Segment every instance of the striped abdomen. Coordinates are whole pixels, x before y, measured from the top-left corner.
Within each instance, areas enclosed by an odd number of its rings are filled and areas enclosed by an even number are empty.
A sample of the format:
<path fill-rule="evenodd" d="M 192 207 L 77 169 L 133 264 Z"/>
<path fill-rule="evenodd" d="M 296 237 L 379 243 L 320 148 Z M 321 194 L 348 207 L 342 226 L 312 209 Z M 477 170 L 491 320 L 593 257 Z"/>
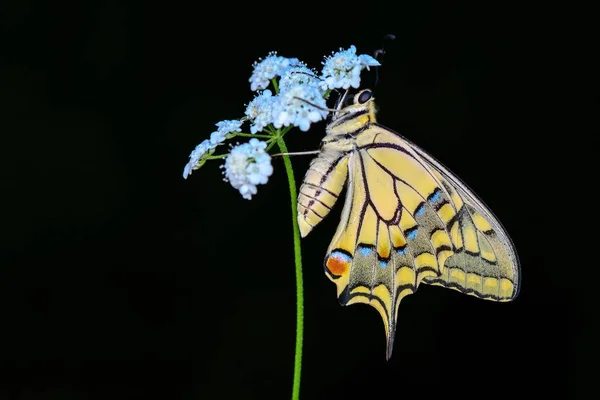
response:
<path fill-rule="evenodd" d="M 335 151 L 325 151 L 313 160 L 306 174 L 298 196 L 298 220 L 301 236 L 304 237 L 327 215 L 333 206 L 342 190 L 348 175 L 347 162 L 348 164 L 348 156 Z"/>

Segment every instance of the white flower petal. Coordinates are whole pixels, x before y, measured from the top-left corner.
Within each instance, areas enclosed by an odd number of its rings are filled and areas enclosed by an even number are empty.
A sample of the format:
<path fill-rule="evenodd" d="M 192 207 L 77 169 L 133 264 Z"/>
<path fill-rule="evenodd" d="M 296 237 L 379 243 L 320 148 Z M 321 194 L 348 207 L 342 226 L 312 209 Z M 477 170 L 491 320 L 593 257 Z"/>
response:
<path fill-rule="evenodd" d="M 185 180 L 190 175 L 192 171 L 192 167 L 190 163 L 188 162 L 184 168 L 183 177 Z"/>
<path fill-rule="evenodd" d="M 215 125 L 219 128 L 218 129 L 217 131 L 221 133 L 224 136 L 230 133 L 235 132 L 240 132 L 241 130 L 241 126 L 244 122 L 241 120 L 224 120 L 219 122 Z"/>
<path fill-rule="evenodd" d="M 211 133 L 210 138 L 210 143 L 215 146 L 223 142 L 225 139 L 226 134 L 222 133 L 218 131 L 214 131 L 216 132 Z"/>
<path fill-rule="evenodd" d="M 310 127 L 310 121 L 306 119 L 303 119 L 299 121 L 298 127 L 303 131 L 308 131 Z"/>
<path fill-rule="evenodd" d="M 358 56 L 362 65 L 368 70 L 370 70 L 369 66 L 381 66 L 380 62 L 372 56 L 365 54 L 363 54 Z"/>

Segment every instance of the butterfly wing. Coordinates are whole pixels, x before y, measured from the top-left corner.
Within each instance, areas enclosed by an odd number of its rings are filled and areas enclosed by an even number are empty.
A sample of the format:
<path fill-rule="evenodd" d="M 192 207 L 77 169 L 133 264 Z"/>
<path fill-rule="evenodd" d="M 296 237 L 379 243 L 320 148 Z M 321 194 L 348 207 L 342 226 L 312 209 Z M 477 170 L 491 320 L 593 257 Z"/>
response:
<path fill-rule="evenodd" d="M 456 176 L 433 157 L 413 143 L 386 128 L 378 127 L 387 133 L 379 138 L 398 141 L 405 148 L 409 148 L 416 157 L 427 166 L 432 175 L 440 182 L 455 212 L 446 225 L 452 241 L 453 254 L 447 258 L 441 275 L 437 277 L 426 277 L 423 281 L 428 284 L 440 285 L 483 299 L 498 301 L 511 301 L 517 296 L 520 288 L 520 267 L 515 247 L 503 226 L 491 211 L 473 191 Z"/>
<path fill-rule="evenodd" d="M 387 358 L 391 357 L 398 307 L 402 298 L 416 291 L 421 282 L 446 286 L 481 298 L 508 301 L 517 295 L 519 278 L 518 265 L 514 248 L 498 221 L 476 196 L 444 167 L 399 135 L 381 126 L 373 125 L 357 137 L 357 147 L 348 157 L 347 165 L 349 185 L 341 220 L 325 259 L 325 273 L 337 286 L 337 293 L 341 304 L 366 303 L 377 309 L 383 319 L 387 340 Z"/>

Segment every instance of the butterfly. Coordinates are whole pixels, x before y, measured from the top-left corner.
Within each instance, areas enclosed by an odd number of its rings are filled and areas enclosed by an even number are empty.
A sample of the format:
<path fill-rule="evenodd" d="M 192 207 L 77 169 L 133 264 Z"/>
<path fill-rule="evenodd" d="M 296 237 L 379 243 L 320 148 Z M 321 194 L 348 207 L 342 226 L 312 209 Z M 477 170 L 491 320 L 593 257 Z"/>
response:
<path fill-rule="evenodd" d="M 403 298 L 415 292 L 421 283 L 446 287 L 483 299 L 504 302 L 514 300 L 520 289 L 520 267 L 515 247 L 502 225 L 485 204 L 455 175 L 422 149 L 399 134 L 377 122 L 374 98 L 371 90 L 365 89 L 348 98 L 348 91 L 338 100 L 317 157 L 312 160 L 299 191 L 297 207 L 300 233 L 303 238 L 329 213 L 347 181 L 348 185 L 340 222 L 326 254 L 324 268 L 326 276 L 336 284 L 339 302 L 343 305 L 363 303 L 373 306 L 382 317 L 387 340 L 386 359 L 391 358 L 399 304 Z M 342 108 L 343 100 L 354 100 Z"/>

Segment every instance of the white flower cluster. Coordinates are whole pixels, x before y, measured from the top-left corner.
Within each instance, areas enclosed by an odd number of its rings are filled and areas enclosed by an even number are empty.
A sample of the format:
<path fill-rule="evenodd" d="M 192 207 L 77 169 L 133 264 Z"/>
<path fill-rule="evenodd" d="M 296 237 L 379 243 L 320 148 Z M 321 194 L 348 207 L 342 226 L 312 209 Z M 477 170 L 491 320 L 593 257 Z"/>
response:
<path fill-rule="evenodd" d="M 251 132 L 256 133 L 261 131 L 267 126 L 271 124 L 278 129 L 282 127 L 294 126 L 298 127 L 303 131 L 307 131 L 312 123 L 325 119 L 328 114 L 325 96 L 328 90 L 340 88 L 347 89 L 351 86 L 358 89 L 360 82 L 360 74 L 363 69 L 381 65 L 376 59 L 368 55 L 357 55 L 355 46 L 351 46 L 348 50 L 341 49 L 325 59 L 320 77 L 296 58 L 287 58 L 280 56 L 275 52 L 271 52 L 266 58 L 254 63 L 254 70 L 249 80 L 252 91 L 262 90 L 247 107 L 245 114 L 251 122 Z M 269 90 L 265 90 L 272 79 L 279 77 L 279 92 L 276 96 Z"/>
<path fill-rule="evenodd" d="M 243 121 L 239 120 L 224 120 L 216 124 L 218 130 L 211 133 L 210 138 L 205 140 L 198 145 L 196 147 L 191 153 L 189 157 L 190 158 L 184 169 L 183 178 L 186 179 L 192 172 L 194 170 L 198 169 L 203 163 L 203 157 L 210 155 L 219 144 L 223 143 L 227 135 L 232 132 L 239 132 Z"/>
<path fill-rule="evenodd" d="M 299 60 L 295 58 L 288 58 L 277 56 L 277 52 L 274 51 L 269 53 L 265 59 L 260 59 L 253 64 L 253 72 L 250 79 L 252 91 L 262 90 L 267 88 L 271 80 L 277 76 L 281 76 L 281 73 L 287 68 L 299 64 Z"/>
<path fill-rule="evenodd" d="M 360 85 L 360 73 L 365 68 L 369 69 L 370 66 L 379 66 L 380 64 L 376 59 L 366 54 L 360 55 L 356 55 L 356 49 L 353 45 L 347 50 L 342 50 L 327 57 L 323 64 L 322 74 L 323 84 L 326 88 L 331 89 L 339 88 L 346 89 L 352 87 L 357 89 Z"/>
<path fill-rule="evenodd" d="M 250 132 L 254 134 L 263 130 L 268 125 L 272 123 L 273 107 L 276 101 L 276 97 L 273 96 L 271 90 L 264 90 L 249 103 L 246 109 L 245 114 L 251 122 L 250 128 Z"/>
<path fill-rule="evenodd" d="M 239 191 L 243 198 L 250 200 L 257 192 L 257 184 L 266 184 L 273 171 L 270 155 L 265 151 L 266 143 L 255 138 L 251 138 L 249 142 L 233 147 L 226 159 L 224 166 L 225 181 L 229 181 L 232 186 Z"/>
<path fill-rule="evenodd" d="M 285 126 L 296 126 L 306 132 L 309 128 L 311 123 L 325 119 L 328 113 L 325 96 L 326 88 L 322 88 L 317 74 L 296 59 L 287 59 L 272 52 L 264 60 L 254 64 L 254 71 L 250 79 L 251 89 L 257 88 L 265 89 L 273 77 L 280 77 L 278 86 L 279 92 L 276 96 L 269 90 L 265 90 L 259 93 L 247 107 L 245 114 L 251 122 L 251 133 L 261 132 L 266 126 L 271 124 L 278 129 Z"/>
<path fill-rule="evenodd" d="M 273 129 L 295 126 L 304 131 L 309 130 L 311 124 L 327 118 L 328 112 L 326 97 L 331 90 L 338 89 L 358 88 L 360 84 L 360 74 L 363 69 L 381 65 L 376 59 L 367 55 L 356 55 L 356 47 L 352 46 L 348 49 L 339 51 L 325 58 L 320 76 L 297 59 L 278 56 L 276 52 L 270 52 L 267 57 L 254 63 L 252 75 L 249 79 L 251 90 L 257 92 L 255 98 L 246 106 L 244 120 L 227 120 L 216 124 L 218 129 L 206 140 L 199 144 L 190 155 L 190 159 L 184 169 L 183 177 L 187 178 L 192 172 L 202 166 L 213 153 L 216 147 L 224 142 L 231 132 L 241 132 L 241 126 L 245 119 L 249 121 L 251 134 L 258 134 L 266 130 L 267 135 L 274 135 Z M 247 199 L 251 199 L 257 192 L 257 185 L 266 183 L 273 171 L 270 157 L 266 151 L 267 144 L 253 137 L 249 142 L 233 147 L 228 155 L 223 166 L 225 179 Z M 266 88 L 272 83 L 276 94 Z"/>

